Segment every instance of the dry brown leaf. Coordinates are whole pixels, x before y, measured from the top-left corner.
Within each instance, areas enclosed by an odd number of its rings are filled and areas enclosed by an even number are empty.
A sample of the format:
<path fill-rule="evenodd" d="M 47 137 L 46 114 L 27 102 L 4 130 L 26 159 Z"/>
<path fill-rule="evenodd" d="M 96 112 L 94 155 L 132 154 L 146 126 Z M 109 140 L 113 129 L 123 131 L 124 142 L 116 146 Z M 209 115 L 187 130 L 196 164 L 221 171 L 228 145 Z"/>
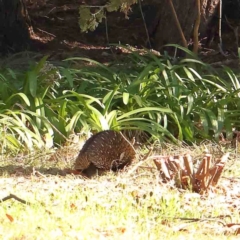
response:
<path fill-rule="evenodd" d="M 77 206 L 73 203 L 71 203 L 70 206 L 71 210 L 77 210 Z"/>
<path fill-rule="evenodd" d="M 120 227 L 116 229 L 118 233 L 121 233 L 122 234 L 126 232 L 126 228 L 122 227 Z"/>
<path fill-rule="evenodd" d="M 13 222 L 14 220 L 14 218 L 10 215 L 6 213 L 6 217 L 11 221 L 9 222 Z"/>

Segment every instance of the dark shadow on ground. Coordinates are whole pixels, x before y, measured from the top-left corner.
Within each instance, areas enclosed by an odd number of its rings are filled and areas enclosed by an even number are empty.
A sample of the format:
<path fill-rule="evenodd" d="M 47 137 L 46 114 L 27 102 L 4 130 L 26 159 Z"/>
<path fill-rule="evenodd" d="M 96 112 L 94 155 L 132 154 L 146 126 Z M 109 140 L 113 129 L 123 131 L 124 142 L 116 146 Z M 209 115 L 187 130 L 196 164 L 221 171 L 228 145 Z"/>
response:
<path fill-rule="evenodd" d="M 56 167 L 44 168 L 45 167 L 36 168 L 32 166 L 19 166 L 10 164 L 5 166 L 0 167 L 0 176 L 10 176 L 17 177 L 22 176 L 26 177 L 31 176 L 45 177 L 50 176 L 65 176 L 71 174 L 75 175 L 77 177 L 90 178 L 96 176 L 101 176 L 107 173 L 107 171 L 100 170 L 96 168 L 93 164 L 86 170 L 81 173 L 77 171 L 70 169 L 61 169 Z"/>
<path fill-rule="evenodd" d="M 45 168 L 43 167 L 37 168 L 30 166 L 24 167 L 26 166 L 22 166 L 12 165 L 11 164 L 4 166 L 0 167 L 0 176 L 4 176 L 5 175 L 10 176 L 32 176 L 30 175 L 41 176 L 54 175 L 65 176 L 68 174 L 69 170 L 70 169 L 62 169 L 54 167 L 49 168 Z"/>

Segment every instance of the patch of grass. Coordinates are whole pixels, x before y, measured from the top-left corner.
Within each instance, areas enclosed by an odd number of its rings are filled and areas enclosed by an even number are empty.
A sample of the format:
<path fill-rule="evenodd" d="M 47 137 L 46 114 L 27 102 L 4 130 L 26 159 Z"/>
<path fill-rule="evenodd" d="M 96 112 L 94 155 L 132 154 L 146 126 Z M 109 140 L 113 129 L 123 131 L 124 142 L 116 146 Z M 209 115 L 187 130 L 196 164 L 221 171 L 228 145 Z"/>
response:
<path fill-rule="evenodd" d="M 17 173 L 0 178 L 0 199 L 12 193 L 30 203 L 25 205 L 13 199 L 8 200 L 0 203 L 0 238 L 5 239 L 177 239 L 181 238 L 200 239 L 234 239 L 234 232 L 231 228 L 222 225 L 229 223 L 236 223 L 240 221 L 238 208 L 236 206 L 240 192 L 238 178 L 222 178 L 217 188 L 205 195 L 201 195 L 187 191 L 176 189 L 171 183 L 167 184 L 162 183 L 153 161 L 147 161 L 134 171 L 135 163 L 126 170 L 116 174 L 110 173 L 100 177 L 96 176 L 92 179 L 85 179 L 80 176 L 56 176 L 40 169 L 41 175 Z M 174 145 L 159 151 L 163 154 L 185 153 L 190 151 L 195 158 L 201 154 L 201 150 L 209 146 L 178 148 Z M 239 164 L 236 160 L 234 165 L 230 162 L 227 166 L 227 172 L 231 170 L 234 177 Z M 217 146 L 212 144 L 211 146 L 217 153 Z M 33 163 L 39 166 L 37 162 Z"/>

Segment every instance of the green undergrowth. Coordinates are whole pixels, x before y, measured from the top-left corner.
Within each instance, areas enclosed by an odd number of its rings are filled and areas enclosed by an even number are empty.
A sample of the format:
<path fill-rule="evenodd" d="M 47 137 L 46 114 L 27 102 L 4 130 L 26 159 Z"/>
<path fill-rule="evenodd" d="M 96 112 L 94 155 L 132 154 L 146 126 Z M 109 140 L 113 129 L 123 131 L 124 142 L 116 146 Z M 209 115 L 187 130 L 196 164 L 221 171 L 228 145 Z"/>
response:
<path fill-rule="evenodd" d="M 26 149 L 30 150 L 48 148 L 63 144 L 74 132 L 85 136 L 90 132 L 96 132 L 107 129 L 134 131 L 148 133 L 148 141 L 171 142 L 178 143 L 182 141 L 189 143 L 199 143 L 206 139 L 218 141 L 220 134 L 224 131 L 227 137 L 231 138 L 233 128 L 238 128 L 240 111 L 239 88 L 240 90 L 239 74 L 226 67 L 215 69 L 200 60 L 190 51 L 183 49 L 187 54 L 189 58 L 182 59 L 166 55 L 158 57 L 150 53 L 140 54 L 133 51 L 126 57 L 107 65 L 102 64 L 90 59 L 82 58 L 71 58 L 59 63 L 48 61 L 47 56 L 42 58 L 31 56 L 27 59 L 25 55 L 17 55 L 1 61 L 0 66 L 0 129 L 1 133 L 0 140 L 1 152 L 6 153 Z"/>

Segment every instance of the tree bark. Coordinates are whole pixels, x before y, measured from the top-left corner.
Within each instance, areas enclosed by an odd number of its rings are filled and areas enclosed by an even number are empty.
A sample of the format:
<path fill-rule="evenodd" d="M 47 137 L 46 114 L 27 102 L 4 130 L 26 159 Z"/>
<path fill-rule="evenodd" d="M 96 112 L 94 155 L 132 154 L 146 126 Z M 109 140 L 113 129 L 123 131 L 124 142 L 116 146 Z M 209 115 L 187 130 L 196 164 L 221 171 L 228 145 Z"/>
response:
<path fill-rule="evenodd" d="M 166 44 L 172 43 L 182 45 L 182 39 L 174 19 L 168 2 L 170 0 L 163 0 L 158 3 L 159 10 L 158 19 L 154 21 L 158 23 L 155 29 L 152 33 L 153 40 L 155 49 L 160 50 Z M 180 24 L 185 37 L 189 45 L 192 41 L 194 25 L 197 18 L 197 8 L 196 1 L 182 0 L 172 0 Z M 199 32 L 202 36 L 206 36 L 208 28 L 208 26 L 216 11 L 220 0 L 201 0 L 201 22 Z"/>
<path fill-rule="evenodd" d="M 0 3 L 0 53 L 5 54 L 11 52 L 15 52 L 20 51 L 27 48 L 29 44 L 30 40 L 30 35 L 29 30 L 30 24 L 30 20 L 23 0 L 1 0 Z"/>
<path fill-rule="evenodd" d="M 200 32 L 202 31 L 204 32 L 212 19 L 216 13 L 217 12 L 220 0 L 202 0 L 201 15 L 202 13 L 201 24 L 201 28 Z"/>

